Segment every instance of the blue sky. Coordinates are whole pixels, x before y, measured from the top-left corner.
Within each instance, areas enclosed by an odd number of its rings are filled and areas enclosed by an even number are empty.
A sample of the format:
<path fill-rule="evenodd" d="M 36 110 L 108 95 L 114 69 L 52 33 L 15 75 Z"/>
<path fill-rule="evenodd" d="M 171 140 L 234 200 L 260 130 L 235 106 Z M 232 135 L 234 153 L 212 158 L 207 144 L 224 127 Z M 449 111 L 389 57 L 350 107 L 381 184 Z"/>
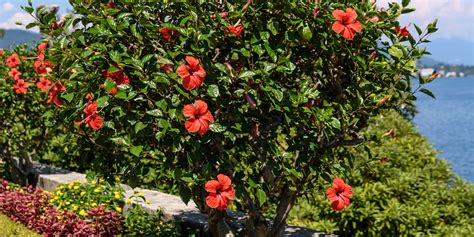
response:
<path fill-rule="evenodd" d="M 410 6 L 418 10 L 413 13 L 405 16 L 401 19 L 402 25 L 407 25 L 411 23 L 415 23 L 421 26 L 425 26 L 434 19 L 439 19 L 439 25 L 440 30 L 431 38 L 459 38 L 474 42 L 474 0 L 412 0 Z M 20 9 L 20 5 L 26 5 L 28 0 L 0 0 L 0 28 L 8 29 L 15 28 L 23 28 L 14 24 L 19 21 L 26 23 L 31 22 L 31 17 Z M 63 15 L 69 6 L 68 0 L 33 0 L 34 5 L 47 4 L 45 5 L 55 4 L 60 6 L 61 12 Z M 387 6 L 387 2 L 396 1 L 401 2 L 401 0 L 376 0 L 379 7 Z"/>

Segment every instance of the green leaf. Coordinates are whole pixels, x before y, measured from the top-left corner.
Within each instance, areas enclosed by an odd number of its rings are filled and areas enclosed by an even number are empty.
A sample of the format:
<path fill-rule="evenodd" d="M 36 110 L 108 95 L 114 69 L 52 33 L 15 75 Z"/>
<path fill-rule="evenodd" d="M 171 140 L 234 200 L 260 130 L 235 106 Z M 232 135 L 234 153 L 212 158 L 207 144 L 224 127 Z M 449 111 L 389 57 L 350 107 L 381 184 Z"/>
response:
<path fill-rule="evenodd" d="M 402 6 L 404 7 L 408 6 L 408 5 L 410 2 L 410 0 L 402 0 Z"/>
<path fill-rule="evenodd" d="M 140 155 L 143 149 L 143 146 L 132 146 L 132 149 L 131 147 L 130 151 L 133 155 L 138 156 Z"/>
<path fill-rule="evenodd" d="M 185 186 L 181 186 L 179 190 L 179 194 L 183 202 L 187 205 L 191 199 L 191 195 L 192 195 L 191 189 Z"/>
<path fill-rule="evenodd" d="M 259 189 L 256 194 L 256 196 L 259 202 L 260 206 L 261 206 L 265 203 L 267 198 L 266 194 L 263 190 Z"/>
<path fill-rule="evenodd" d="M 155 110 L 150 110 L 145 113 L 151 115 L 155 117 L 159 117 L 163 116 L 163 114 L 161 110 L 159 109 L 153 109 Z"/>
<path fill-rule="evenodd" d="M 226 131 L 226 127 L 219 124 L 220 123 L 215 122 L 215 123 L 209 125 L 209 130 L 210 130 L 215 133 L 221 133 L 225 131 Z"/>
<path fill-rule="evenodd" d="M 398 58 L 402 58 L 403 56 L 403 51 L 400 49 L 394 46 L 392 46 L 388 51 L 389 54 L 394 57 Z"/>
<path fill-rule="evenodd" d="M 256 73 L 252 71 L 245 71 L 241 73 L 240 73 L 238 77 L 241 78 L 243 78 L 252 77 L 256 75 Z"/>
<path fill-rule="evenodd" d="M 109 79 L 107 79 L 104 84 L 104 89 L 108 92 L 109 92 L 114 89 L 116 85 L 115 82 Z"/>
<path fill-rule="evenodd" d="M 109 97 L 107 96 L 103 96 L 97 99 L 97 103 L 98 107 L 106 107 L 108 104 Z"/>
<path fill-rule="evenodd" d="M 139 123 L 136 123 L 134 128 L 135 132 L 136 133 L 137 133 L 142 130 L 148 126 L 148 124 L 145 124 L 141 122 L 137 122 Z"/>
<path fill-rule="evenodd" d="M 68 93 L 67 94 L 63 94 L 60 96 L 70 103 L 74 97 L 74 93 Z"/>
<path fill-rule="evenodd" d="M 436 99 L 436 98 L 433 93 L 429 90 L 425 88 L 421 88 L 420 91 L 425 94 L 435 99 Z"/>
<path fill-rule="evenodd" d="M 313 34 L 310 27 L 306 26 L 302 28 L 301 33 L 302 38 L 306 40 L 307 41 L 311 40 L 311 39 L 313 36 Z"/>
<path fill-rule="evenodd" d="M 219 87 L 217 85 L 211 84 L 213 85 L 209 85 L 208 90 L 207 88 L 208 95 L 214 98 L 216 98 L 220 96 Z"/>

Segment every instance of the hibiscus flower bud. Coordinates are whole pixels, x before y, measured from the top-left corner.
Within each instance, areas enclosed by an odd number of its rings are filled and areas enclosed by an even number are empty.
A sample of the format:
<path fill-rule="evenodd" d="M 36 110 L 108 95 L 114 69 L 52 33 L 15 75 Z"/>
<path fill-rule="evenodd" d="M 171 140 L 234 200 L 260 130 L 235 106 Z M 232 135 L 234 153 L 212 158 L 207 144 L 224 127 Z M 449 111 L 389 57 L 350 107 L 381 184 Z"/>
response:
<path fill-rule="evenodd" d="M 4 52 L 4 50 L 2 49 L 0 49 L 0 56 L 2 56 Z"/>
<path fill-rule="evenodd" d="M 256 103 L 249 94 L 245 94 L 244 97 L 246 101 L 250 106 L 252 109 L 256 109 L 257 105 Z"/>
<path fill-rule="evenodd" d="M 376 106 L 379 107 L 384 105 L 390 98 L 389 96 L 386 96 L 380 100 L 377 104 Z"/>
<path fill-rule="evenodd" d="M 90 101 L 94 99 L 94 95 L 92 93 L 88 93 L 86 96 L 86 99 Z"/>
<path fill-rule="evenodd" d="M 368 60 L 370 61 L 374 59 L 377 55 L 377 51 L 374 51 L 369 55 Z"/>
<path fill-rule="evenodd" d="M 318 16 L 320 12 L 320 8 L 319 7 L 315 7 L 313 10 L 312 15 L 313 13 L 313 17 L 317 17 Z"/>
<path fill-rule="evenodd" d="M 222 12 L 221 14 L 220 12 L 220 17 L 224 18 L 228 17 L 229 13 L 227 12 Z"/>
<path fill-rule="evenodd" d="M 377 16 L 373 16 L 369 18 L 369 21 L 373 23 L 377 23 L 379 21 L 379 17 Z"/>
<path fill-rule="evenodd" d="M 159 67 L 166 73 L 170 73 L 174 71 L 173 66 L 170 64 L 163 64 Z"/>
<path fill-rule="evenodd" d="M 429 83 L 431 81 L 432 81 L 438 77 L 439 77 L 439 73 L 435 72 L 428 78 Z"/>

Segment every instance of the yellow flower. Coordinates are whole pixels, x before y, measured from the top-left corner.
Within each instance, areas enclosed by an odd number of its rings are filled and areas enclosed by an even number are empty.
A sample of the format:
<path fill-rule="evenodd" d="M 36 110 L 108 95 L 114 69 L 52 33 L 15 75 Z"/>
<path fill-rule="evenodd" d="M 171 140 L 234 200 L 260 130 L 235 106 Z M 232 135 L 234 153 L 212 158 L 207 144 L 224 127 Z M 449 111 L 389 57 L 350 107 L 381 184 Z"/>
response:
<path fill-rule="evenodd" d="M 121 199 L 121 195 L 117 195 L 116 193 L 115 198 L 116 199 Z"/>
<path fill-rule="evenodd" d="M 131 198 L 127 198 L 126 201 L 127 204 L 130 204 L 132 202 Z"/>
<path fill-rule="evenodd" d="M 61 219 L 61 216 L 59 215 L 55 217 L 59 220 Z"/>
<path fill-rule="evenodd" d="M 81 180 L 74 180 L 73 182 L 77 184 L 80 184 L 81 182 Z"/>
<path fill-rule="evenodd" d="M 115 210 L 118 212 L 122 212 L 122 209 L 119 207 L 115 207 Z"/>
<path fill-rule="evenodd" d="M 74 185 L 72 183 L 67 186 L 69 187 L 67 188 L 72 189 Z"/>
<path fill-rule="evenodd" d="M 97 188 L 93 191 L 97 193 L 101 191 L 101 189 L 99 188 Z"/>
<path fill-rule="evenodd" d="M 99 181 L 99 183 L 104 183 L 106 181 L 102 178 L 100 178 Z"/>
<path fill-rule="evenodd" d="M 98 205 L 96 203 L 92 203 L 91 205 L 92 207 L 96 207 Z"/>
<path fill-rule="evenodd" d="M 76 211 L 77 211 L 79 207 L 77 205 L 73 205 L 73 210 Z"/>
<path fill-rule="evenodd" d="M 143 197 L 144 195 L 144 193 L 142 192 L 140 192 L 138 193 L 140 197 Z"/>
<path fill-rule="evenodd" d="M 79 215 L 84 216 L 86 215 L 86 213 L 82 208 L 79 213 Z"/>
<path fill-rule="evenodd" d="M 86 193 L 87 192 L 83 191 L 80 193 L 80 196 L 84 196 Z"/>
<path fill-rule="evenodd" d="M 91 181 L 91 185 L 94 186 L 98 183 L 95 181 Z"/>
<path fill-rule="evenodd" d="M 79 186 L 75 185 L 73 188 L 76 190 L 80 189 L 79 188 Z"/>
<path fill-rule="evenodd" d="M 64 204 L 69 205 L 71 204 L 69 201 L 65 201 L 67 202 Z"/>
<path fill-rule="evenodd" d="M 148 200 L 146 200 L 146 204 L 148 204 L 149 206 L 150 202 L 149 200 Z"/>

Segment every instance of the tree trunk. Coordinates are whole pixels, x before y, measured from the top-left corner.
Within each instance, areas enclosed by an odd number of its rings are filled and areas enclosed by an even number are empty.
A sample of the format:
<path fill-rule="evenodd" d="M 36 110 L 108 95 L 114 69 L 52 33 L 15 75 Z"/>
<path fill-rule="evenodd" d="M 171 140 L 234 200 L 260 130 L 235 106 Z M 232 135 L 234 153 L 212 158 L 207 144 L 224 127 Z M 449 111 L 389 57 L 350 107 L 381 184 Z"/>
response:
<path fill-rule="evenodd" d="M 288 184 L 286 184 L 284 188 L 282 190 L 280 197 L 280 202 L 277 209 L 277 214 L 273 221 L 273 224 L 267 236 L 271 237 L 275 237 L 280 236 L 285 228 L 286 224 L 286 220 L 296 200 L 296 194 L 295 192 L 290 190 Z"/>

